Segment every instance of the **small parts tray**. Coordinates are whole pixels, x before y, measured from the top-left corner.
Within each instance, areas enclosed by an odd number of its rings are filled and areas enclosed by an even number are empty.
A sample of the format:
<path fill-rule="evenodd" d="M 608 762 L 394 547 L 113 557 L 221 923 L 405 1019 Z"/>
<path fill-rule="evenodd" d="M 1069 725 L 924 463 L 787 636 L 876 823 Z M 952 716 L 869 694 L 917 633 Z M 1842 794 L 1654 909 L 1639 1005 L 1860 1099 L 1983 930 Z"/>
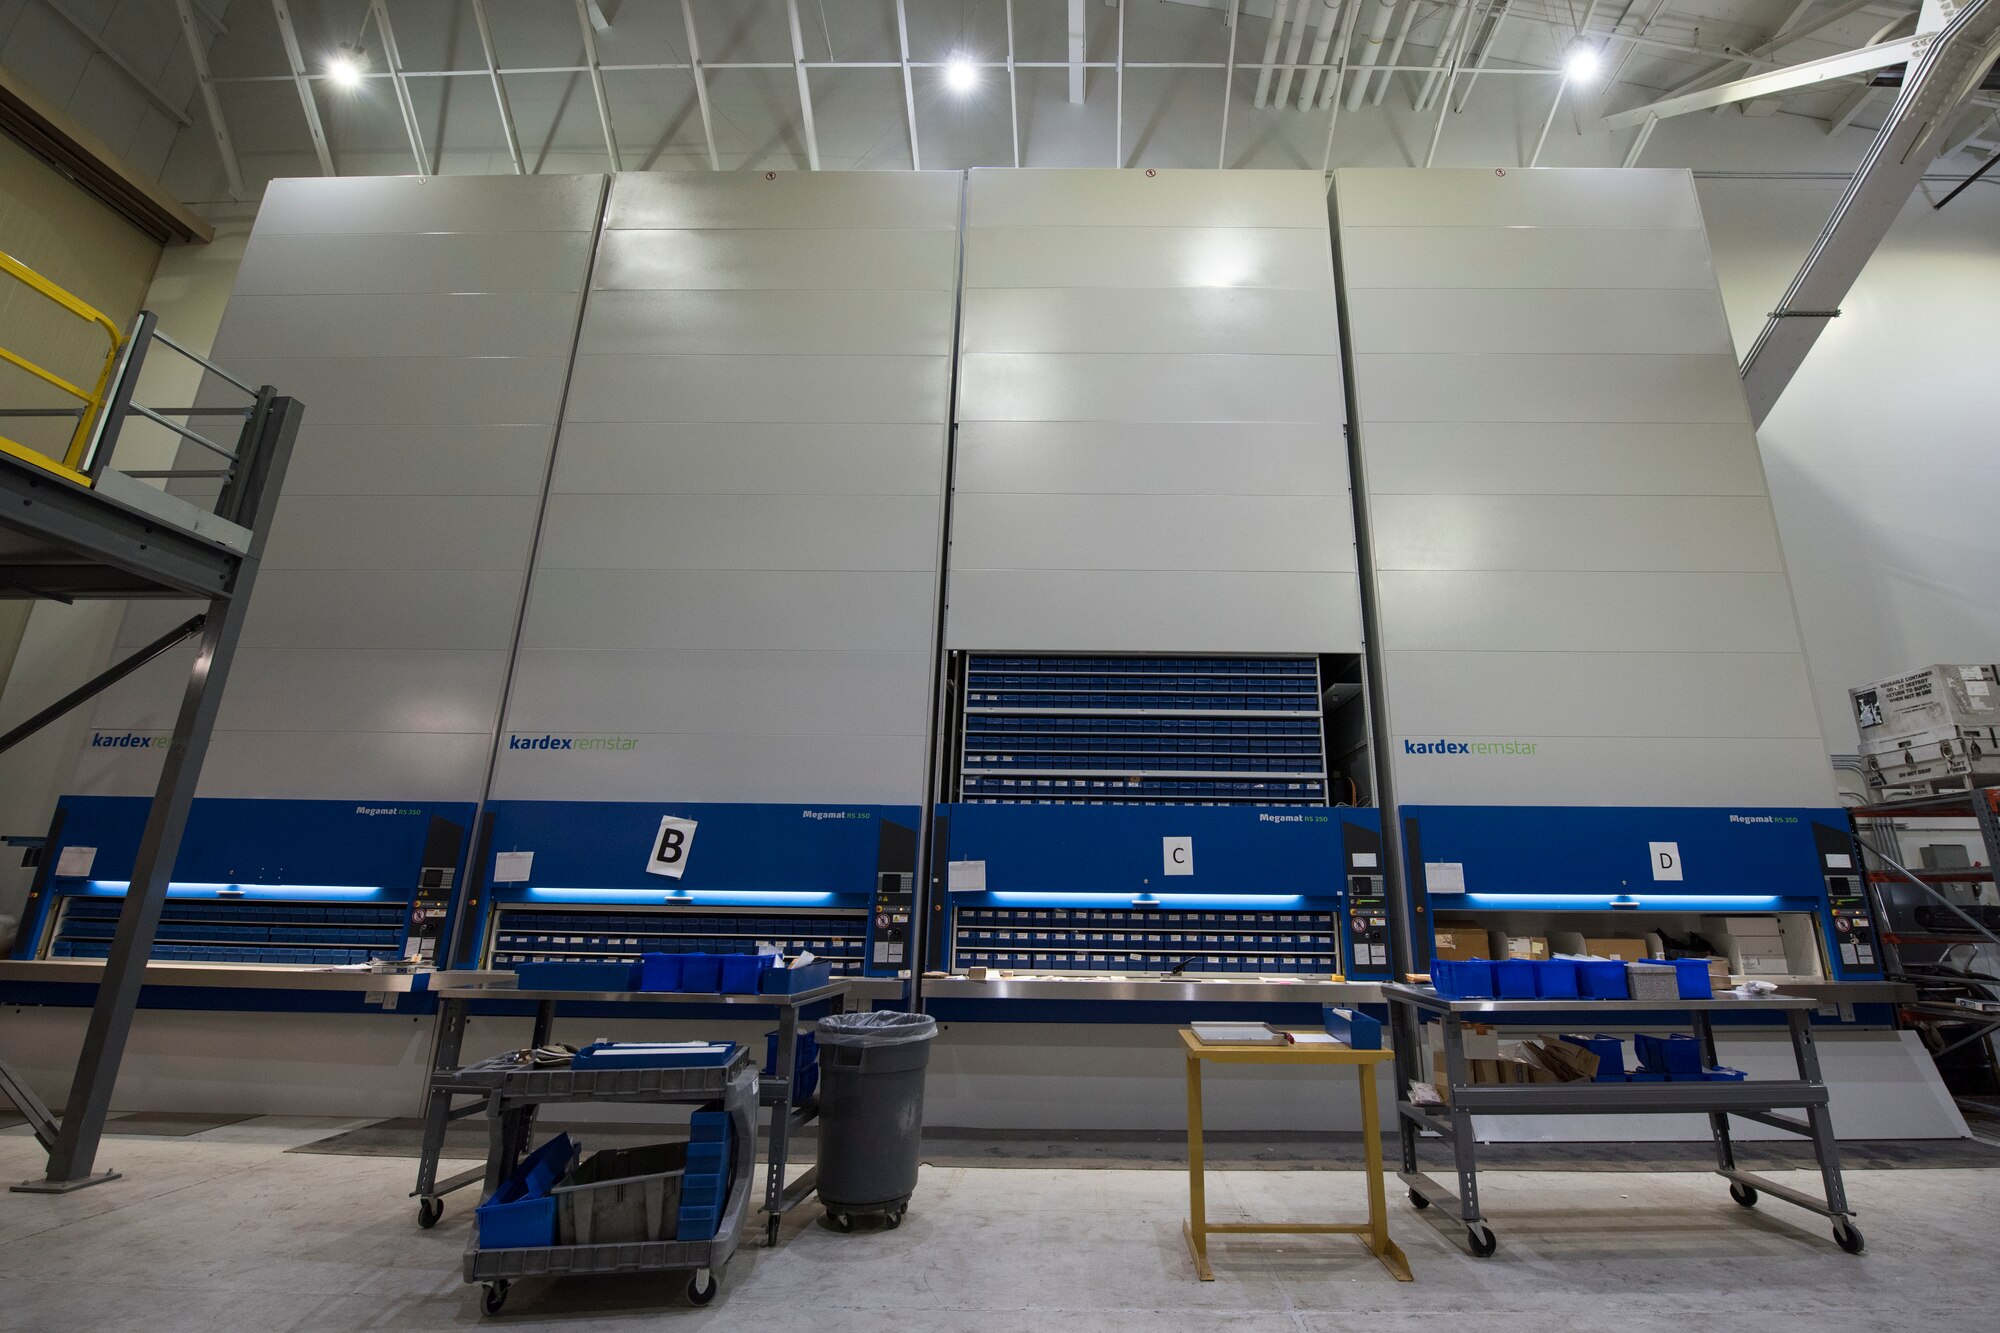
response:
<path fill-rule="evenodd" d="M 440 1078 L 437 1085 L 460 1091 L 482 1089 L 508 1100 L 548 1100 L 683 1097 L 690 1098 L 723 1097 L 732 1081 L 753 1063 L 747 1047 L 740 1047 L 727 1066 L 655 1068 L 524 1068 L 500 1057 L 463 1067 Z"/>

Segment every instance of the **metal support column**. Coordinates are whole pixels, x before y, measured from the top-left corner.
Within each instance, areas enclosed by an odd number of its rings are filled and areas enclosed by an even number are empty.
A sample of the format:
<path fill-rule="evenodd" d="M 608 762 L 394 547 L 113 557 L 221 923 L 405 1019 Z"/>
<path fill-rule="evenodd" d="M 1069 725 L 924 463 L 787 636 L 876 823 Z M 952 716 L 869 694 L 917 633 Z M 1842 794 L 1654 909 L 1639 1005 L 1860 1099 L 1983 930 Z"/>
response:
<path fill-rule="evenodd" d="M 218 508 L 248 520 L 253 538 L 225 595 L 212 600 L 146 825 L 45 1178 L 16 1185 L 18 1191 L 60 1193 L 114 1178 L 116 1172 L 95 1170 L 97 1151 L 194 793 L 242 626 L 303 408 L 292 399 L 265 399 L 254 422 L 256 442 L 225 489 Z"/>

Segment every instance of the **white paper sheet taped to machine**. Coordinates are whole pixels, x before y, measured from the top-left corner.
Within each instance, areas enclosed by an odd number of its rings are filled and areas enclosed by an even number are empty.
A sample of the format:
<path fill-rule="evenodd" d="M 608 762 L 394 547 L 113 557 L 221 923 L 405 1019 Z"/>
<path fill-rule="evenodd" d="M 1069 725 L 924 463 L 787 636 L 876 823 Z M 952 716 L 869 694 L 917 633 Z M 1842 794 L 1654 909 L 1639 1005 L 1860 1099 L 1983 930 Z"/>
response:
<path fill-rule="evenodd" d="M 948 862 L 947 888 L 950 893 L 977 893 L 986 891 L 986 862 L 982 860 L 963 860 Z"/>
<path fill-rule="evenodd" d="M 495 883 L 516 883 L 528 880 L 532 872 L 533 852 L 515 852 L 496 853 L 493 879 Z"/>
<path fill-rule="evenodd" d="M 56 875 L 60 877 L 88 877 L 92 873 L 97 847 L 69 846 L 63 848 L 57 862 Z"/>
<path fill-rule="evenodd" d="M 1444 893 L 1465 893 L 1464 863 L 1450 862 L 1426 862 L 1424 866 L 1425 884 L 1428 891 L 1433 894 Z"/>

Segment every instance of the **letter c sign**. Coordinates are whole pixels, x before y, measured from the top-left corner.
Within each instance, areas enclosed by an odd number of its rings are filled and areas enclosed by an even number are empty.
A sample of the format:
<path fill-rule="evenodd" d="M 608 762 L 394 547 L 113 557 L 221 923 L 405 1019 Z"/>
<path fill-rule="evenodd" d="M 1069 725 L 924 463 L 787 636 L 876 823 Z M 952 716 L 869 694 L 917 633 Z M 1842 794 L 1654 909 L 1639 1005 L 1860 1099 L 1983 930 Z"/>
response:
<path fill-rule="evenodd" d="M 1190 876 L 1194 874 L 1191 837 L 1163 837 L 1163 873 L 1168 876 Z"/>

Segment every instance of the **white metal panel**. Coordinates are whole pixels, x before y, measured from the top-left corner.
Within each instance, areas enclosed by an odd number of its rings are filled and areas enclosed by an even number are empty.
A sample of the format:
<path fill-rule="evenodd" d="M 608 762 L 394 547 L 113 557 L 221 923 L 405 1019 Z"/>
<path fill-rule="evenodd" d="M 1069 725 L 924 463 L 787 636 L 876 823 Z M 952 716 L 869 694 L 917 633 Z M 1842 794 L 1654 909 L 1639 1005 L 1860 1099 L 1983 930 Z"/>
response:
<path fill-rule="evenodd" d="M 1559 571 L 1384 571 L 1380 576 L 1384 648 L 1560 652 L 1796 652 L 1798 641 L 1789 588 L 1781 573 L 1614 573 Z M 1425 717 L 1423 702 L 1398 689 L 1392 700 L 1400 726 Z M 1554 679 L 1546 687 L 1559 692 L 1563 681 Z"/>
<path fill-rule="evenodd" d="M 1372 500 L 1376 554 L 1383 568 L 1399 570 L 1783 571 L 1768 500 L 1762 496 L 1527 495 L 1377 495 Z"/>
<path fill-rule="evenodd" d="M 591 225 L 602 185 L 602 176 L 517 176 L 403 177 L 296 177 L 273 180 L 258 211 L 257 231 L 278 234 L 412 234 L 446 232 L 487 233 L 574 231 Z"/>
<path fill-rule="evenodd" d="M 550 799 L 616 801 L 637 799 L 635 793 L 671 793 L 702 801 L 756 803 L 906 804 L 913 800 L 912 775 L 921 772 L 926 744 L 921 736 L 766 736 L 681 733 L 637 736 L 634 750 L 611 754 L 589 751 L 541 751 L 506 754 L 494 781 L 498 799 Z"/>
<path fill-rule="evenodd" d="M 218 727 L 225 730 L 375 733 L 491 733 L 507 657 L 504 651 L 385 649 L 243 649 L 235 661 Z M 170 713 L 156 724 L 171 727 Z"/>
<path fill-rule="evenodd" d="M 438 357 L 380 358 L 376 357 L 310 358 L 267 357 L 247 348 L 218 351 L 233 371 L 278 386 L 305 405 L 308 419 L 320 425 L 383 427 L 528 423 L 553 424 L 566 367 L 566 358 L 558 356 L 461 358 Z"/>
<path fill-rule="evenodd" d="M 1348 318 L 1369 330 L 1369 352 L 1477 353 L 1503 347 L 1514 353 L 1704 353 L 1733 357 L 1733 346 L 1720 296 L 1716 290 L 1644 288 L 1599 289 L 1551 288 L 1357 289 L 1348 293 Z"/>
<path fill-rule="evenodd" d="M 953 563 L 962 570 L 991 569 L 1205 571 L 1354 571 L 1357 566 L 1351 531 L 1352 515 L 1344 497 L 1177 495 L 964 494 L 958 499 L 953 535 Z"/>
<path fill-rule="evenodd" d="M 519 570 L 437 570 L 269 569 L 262 571 L 245 624 L 243 642 L 246 647 L 309 648 L 508 649 L 518 606 L 521 576 Z"/>
<path fill-rule="evenodd" d="M 595 291 L 579 349 L 584 354 L 647 354 L 692 353 L 771 355 L 812 353 L 846 348 L 877 354 L 934 355 L 949 346 L 954 302 L 948 289 L 879 291 L 730 289 L 678 291 L 665 301 L 657 290 Z"/>
<path fill-rule="evenodd" d="M 929 654 L 919 651 L 816 650 L 750 651 L 706 650 L 610 651 L 549 649 L 522 653 L 512 696 L 511 724 L 518 730 L 574 729 L 589 732 L 792 734 L 922 736 L 929 696 Z"/>
<path fill-rule="evenodd" d="M 962 422 L 958 434 L 956 482 L 960 491 L 1039 494 L 1338 495 L 1349 520 L 1346 455 L 1343 442 L 1318 423 L 1060 422 L 984 422 Z"/>
<path fill-rule="evenodd" d="M 986 288 L 1283 288 L 1330 291 L 1332 284 L 1331 259 L 1325 228 L 1192 228 L 1077 226 L 990 227 L 977 222 L 965 237 L 965 285 L 969 291 Z"/>
<path fill-rule="evenodd" d="M 1641 228 L 1603 231 L 1545 228 L 1492 229 L 1436 227 L 1344 228 L 1341 235 L 1342 271 L 1348 292 L 1377 288 L 1529 288 L 1714 289 L 1708 250 L 1699 231 L 1679 228 Z"/>
<path fill-rule="evenodd" d="M 358 506 L 360 496 L 538 495 L 546 473 L 550 440 L 550 427 L 540 424 L 462 425 L 396 425 L 362 432 L 338 425 L 318 425 L 309 415 L 302 426 L 282 487 L 286 498 L 342 495 Z"/>
<path fill-rule="evenodd" d="M 1078 225 L 1180 228 L 1205 227 L 1318 227 L 1325 222 L 1324 177 L 1312 171 L 1238 170 L 1223 174 L 1202 170 L 983 170 L 969 172 L 968 209 L 981 227 L 1047 226 L 1055 219 Z"/>
<path fill-rule="evenodd" d="M 1814 794 L 1831 786 L 1824 744 L 1817 738 L 1724 737 L 1674 738 L 1607 736 L 1558 738 L 1540 741 L 1533 755 L 1411 755 L 1403 752 L 1403 741 L 1437 740 L 1436 734 L 1392 737 L 1400 801 L 1408 803 L 1519 805 L 1528 802 L 1547 805 L 1718 806 L 1834 805 L 1831 794 Z M 1508 740 L 1511 736 L 1470 738 Z"/>
<path fill-rule="evenodd" d="M 598 494 L 551 496 L 538 560 L 543 568 L 717 569 L 931 571 L 937 562 L 938 501 L 935 496 Z"/>
<path fill-rule="evenodd" d="M 882 230 L 795 229 L 791 230 L 607 231 L 601 241 L 594 286 L 617 290 L 702 290 L 706 289 L 883 291 L 897 289 L 948 290 L 956 258 L 956 236 L 951 230 L 923 229 Z"/>
<path fill-rule="evenodd" d="M 1425 702 L 1424 720 L 1441 736 L 1568 738 L 1640 735 L 1658 737 L 1775 737 L 1816 740 L 1819 732 L 1808 689 L 1804 661 L 1796 652 L 1669 653 L 1524 651 L 1472 652 L 1391 650 L 1385 670 L 1400 692 Z"/>
<path fill-rule="evenodd" d="M 1574 354 L 1522 355 L 1499 351 L 1486 354 L 1377 354 L 1358 342 L 1353 360 L 1358 400 L 1366 421 L 1499 421 L 1747 423 L 1740 379 L 1732 356 L 1709 354 L 1647 356 Z"/>
<path fill-rule="evenodd" d="M 587 229 L 504 233 L 425 232 L 400 234 L 368 233 L 342 234 L 272 232 L 259 227 L 247 242 L 235 289 L 236 295 L 400 294 L 478 292 L 573 293 L 581 288 L 593 237 Z"/>
<path fill-rule="evenodd" d="M 467 733 L 396 733 L 216 731 L 197 793 L 204 797 L 429 801 L 474 801 L 479 797 L 492 739 L 490 730 Z"/>
<path fill-rule="evenodd" d="M 1342 416 L 1342 393 L 1336 358 L 1114 354 L 1070 356 L 970 352 L 961 358 L 958 416 L 961 421 L 1284 422 L 1334 423 Z"/>
<path fill-rule="evenodd" d="M 399 293 L 395 294 L 237 295 L 229 306 L 232 340 L 257 347 L 259 357 L 441 357 L 566 356 L 575 330 L 574 303 L 550 298 L 544 293 Z"/>
<path fill-rule="evenodd" d="M 1352 650 L 1360 643 L 1359 590 L 1353 576 L 1344 574 L 1126 571 L 997 571 L 954 567 L 948 629 L 950 647 L 971 650 L 1110 652 L 1302 652 Z"/>
<path fill-rule="evenodd" d="M 1343 228 L 1448 226 L 1493 229 L 1532 227 L 1598 230 L 1670 227 L 1700 229 L 1702 221 L 1691 178 L 1685 170 L 1548 169 L 1533 171 L 1357 169 L 1342 169 L 1338 178 L 1340 221 Z"/>
<path fill-rule="evenodd" d="M 536 572 L 523 648 L 571 648 L 586 642 L 601 650 L 682 648 L 787 650 L 805 648 L 915 651 L 929 646 L 931 575 L 796 571 L 544 570 Z"/>
<path fill-rule="evenodd" d="M 861 229 L 884 230 L 923 228 L 956 231 L 961 187 L 958 172 L 826 172 L 625 174 L 617 178 L 606 222 L 612 229 Z"/>
<path fill-rule="evenodd" d="M 945 449 L 939 423 L 576 423 L 565 426 L 552 485 L 554 493 L 665 494 L 939 495 Z"/>
<path fill-rule="evenodd" d="M 534 496 L 281 495 L 265 552 L 264 569 L 419 570 L 525 570 L 537 502 Z"/>
<path fill-rule="evenodd" d="M 990 289 L 967 306 L 963 348 L 973 352 L 1061 353 L 1230 353 L 1338 355 L 1338 323 L 1334 305 L 1319 290 L 1241 287 L 1104 289 L 1050 288 Z"/>
<path fill-rule="evenodd" d="M 946 356 L 801 355 L 775 359 L 734 356 L 599 356 L 578 357 L 572 379 L 569 420 L 584 422 L 727 422 L 942 423 L 946 411 L 949 368 Z"/>
<path fill-rule="evenodd" d="M 1741 424 L 1497 422 L 1369 422 L 1369 490 L 1374 497 L 1456 491 L 1489 495 L 1707 495 L 1764 496 L 1766 486 L 1754 436 Z"/>

